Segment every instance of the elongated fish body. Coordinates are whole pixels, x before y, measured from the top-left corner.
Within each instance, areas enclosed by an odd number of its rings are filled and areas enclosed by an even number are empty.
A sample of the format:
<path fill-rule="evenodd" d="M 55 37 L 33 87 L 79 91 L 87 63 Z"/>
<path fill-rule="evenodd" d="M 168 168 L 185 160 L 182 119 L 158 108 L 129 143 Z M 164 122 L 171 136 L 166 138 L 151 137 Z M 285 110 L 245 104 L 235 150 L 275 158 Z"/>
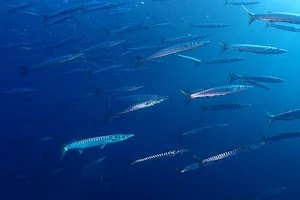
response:
<path fill-rule="evenodd" d="M 124 65 L 122 64 L 118 64 L 120 65 L 113 65 L 108 67 L 102 68 L 92 72 L 91 75 L 93 75 L 109 71 L 120 68 Z"/>
<path fill-rule="evenodd" d="M 270 120 L 269 123 L 270 127 L 272 125 L 274 121 L 282 120 L 285 121 L 289 121 L 297 119 L 300 119 L 300 109 L 296 109 L 298 110 L 293 110 L 281 113 L 276 115 L 272 115 L 267 112 L 268 115 Z"/>
<path fill-rule="evenodd" d="M 60 17 L 65 15 L 69 15 L 70 14 L 81 10 L 87 7 L 84 5 L 77 5 L 75 6 L 66 8 L 58 11 L 52 14 L 45 16 L 44 17 L 44 21 L 48 20 L 52 18 Z"/>
<path fill-rule="evenodd" d="M 47 26 L 51 26 L 59 23 L 72 18 L 73 17 L 79 13 L 72 13 L 72 14 L 61 16 L 54 19 L 50 21 L 46 24 L 45 23 L 46 28 Z"/>
<path fill-rule="evenodd" d="M 128 51 L 136 52 L 137 51 L 145 51 L 150 50 L 157 49 L 160 47 L 158 46 L 143 46 L 141 47 L 135 47 L 127 48 Z"/>
<path fill-rule="evenodd" d="M 8 10 L 8 12 L 10 12 L 20 10 L 26 8 L 31 7 L 37 4 L 33 3 L 23 3 L 23 4 L 16 6 L 13 7 Z"/>
<path fill-rule="evenodd" d="M 228 63 L 237 62 L 241 61 L 245 59 L 244 57 L 226 57 L 222 58 L 218 58 L 207 61 L 203 61 L 203 63 L 212 64 L 221 64 Z"/>
<path fill-rule="evenodd" d="M 230 79 L 229 83 L 231 83 L 236 80 L 238 80 L 248 82 L 258 82 L 275 83 L 280 83 L 285 82 L 285 80 L 277 77 L 269 76 L 247 76 L 233 73 L 232 71 L 229 71 L 229 75 Z"/>
<path fill-rule="evenodd" d="M 51 59 L 39 64 L 35 65 L 31 67 L 21 66 L 23 68 L 23 72 L 21 73 L 25 74 L 32 71 L 42 70 L 43 69 L 54 65 L 58 65 L 58 64 L 70 61 L 83 56 L 85 54 L 83 53 L 79 53 L 75 54 L 70 54 L 58 57 Z"/>
<path fill-rule="evenodd" d="M 194 163 L 188 166 L 181 169 L 179 168 L 177 168 L 177 170 L 179 173 L 183 173 L 194 170 L 200 169 L 202 166 L 202 164 L 198 162 Z"/>
<path fill-rule="evenodd" d="M 138 57 L 137 60 L 138 60 L 137 65 L 137 67 L 141 66 L 143 62 L 147 61 L 152 59 L 159 58 L 173 54 L 186 51 L 189 50 L 195 49 L 210 43 L 210 41 L 193 41 L 191 42 L 185 43 L 173 46 L 158 50 L 157 52 L 147 57 L 143 58 Z"/>
<path fill-rule="evenodd" d="M 231 110 L 244 108 L 252 105 L 250 104 L 237 103 L 233 103 L 231 104 L 219 104 L 211 106 L 200 106 L 200 107 L 202 111 L 202 113 L 206 112 L 208 110 L 214 111 L 227 110 Z"/>
<path fill-rule="evenodd" d="M 288 31 L 293 32 L 300 32 L 300 28 L 298 27 L 286 25 L 278 24 L 274 23 L 270 23 L 266 22 L 265 25 L 265 27 L 271 27 L 276 29 Z"/>
<path fill-rule="evenodd" d="M 221 47 L 221 51 L 220 49 L 219 55 L 221 55 L 224 51 L 228 49 L 240 51 L 247 52 L 255 53 L 260 54 L 278 54 L 287 52 L 287 50 L 282 49 L 275 47 L 258 45 L 246 44 L 227 44 L 220 41 L 219 40 L 219 44 Z"/>
<path fill-rule="evenodd" d="M 209 36 L 211 34 L 188 34 L 188 35 L 176 37 L 168 39 L 162 39 L 162 43 L 173 43 L 182 42 L 186 42 L 199 39 L 205 37 Z"/>
<path fill-rule="evenodd" d="M 152 99 L 145 101 L 134 104 L 123 110 L 117 113 L 117 115 L 120 115 L 135 111 L 146 108 L 154 106 L 168 99 L 166 98 L 163 98 L 159 99 Z"/>
<path fill-rule="evenodd" d="M 97 89 L 95 90 L 99 93 L 104 93 L 109 94 L 116 93 L 131 92 L 139 90 L 145 87 L 146 86 L 125 86 L 123 87 L 114 88 L 102 89 Z"/>
<path fill-rule="evenodd" d="M 106 157 L 102 157 L 86 165 L 87 168 L 95 165 L 101 162 L 105 159 L 106 159 Z"/>
<path fill-rule="evenodd" d="M 246 12 L 248 13 L 249 17 L 248 24 L 251 24 L 253 21 L 258 20 L 266 21 L 271 22 L 282 22 L 296 24 L 300 24 L 300 15 L 298 14 L 283 12 L 269 12 L 262 14 L 255 14 L 251 12 L 248 10 L 243 6 Z"/>
<path fill-rule="evenodd" d="M 223 128 L 227 126 L 227 124 L 217 124 L 215 125 L 214 125 L 203 127 L 196 129 L 184 132 L 185 133 L 180 133 L 180 137 L 186 136 L 187 135 L 191 135 L 198 134 L 202 132 L 209 131 L 215 129 L 219 129 Z"/>
<path fill-rule="evenodd" d="M 7 95 L 22 94 L 34 92 L 36 91 L 36 89 L 30 88 L 19 88 L 21 89 L 6 90 L 4 90 L 0 91 L 0 94 Z"/>
<path fill-rule="evenodd" d="M 62 156 L 64 156 L 67 151 L 74 149 L 79 150 L 80 153 L 82 153 L 82 150 L 88 148 L 99 146 L 101 146 L 103 149 L 105 145 L 114 143 L 121 142 L 130 138 L 134 136 L 133 134 L 115 134 L 113 135 L 109 135 L 96 137 L 80 140 L 66 144 L 65 142 L 61 141 L 63 146 L 62 152 Z"/>
<path fill-rule="evenodd" d="M 260 3 L 259 1 L 232 1 L 224 0 L 224 5 L 229 5 L 227 4 L 234 5 L 252 5 Z"/>
<path fill-rule="evenodd" d="M 278 141 L 282 140 L 295 138 L 300 137 L 300 131 L 295 131 L 297 132 L 291 132 L 278 134 L 278 135 L 266 138 L 262 136 L 262 137 L 265 142 L 274 141 Z"/>
<path fill-rule="evenodd" d="M 192 27 L 203 28 L 220 28 L 230 26 L 229 24 L 219 23 L 205 23 L 201 24 L 197 24 L 196 25 L 194 24 L 189 25 Z"/>
<path fill-rule="evenodd" d="M 62 76 L 67 76 L 77 74 L 89 72 L 91 69 L 89 68 L 81 68 L 73 70 L 63 73 Z"/>
<path fill-rule="evenodd" d="M 157 22 L 159 23 L 154 23 L 149 26 L 151 28 L 163 27 L 167 27 L 172 26 L 172 23 L 168 22 Z"/>
<path fill-rule="evenodd" d="M 41 14 L 29 11 L 21 10 L 15 11 L 18 13 L 24 14 L 26 15 L 33 16 L 41 17 Z"/>
<path fill-rule="evenodd" d="M 1 45 L 0 47 L 4 49 L 10 49 L 19 48 L 26 47 L 30 45 L 29 43 L 11 43 L 13 44 Z"/>
<path fill-rule="evenodd" d="M 252 85 L 262 88 L 266 89 L 270 89 L 272 88 L 267 85 L 261 82 L 249 81 L 244 81 L 242 82 L 250 83 Z"/>
<path fill-rule="evenodd" d="M 202 61 L 196 58 L 192 57 L 179 54 L 178 55 L 178 56 L 183 58 L 189 60 L 193 61 L 195 63 L 195 67 L 199 65 Z"/>
<path fill-rule="evenodd" d="M 166 152 L 153 155 L 139 159 L 135 160 L 136 161 L 131 162 L 131 166 L 132 166 L 136 164 L 148 161 L 155 159 L 167 157 L 177 156 L 175 155 L 182 154 L 188 152 L 188 149 L 183 149 L 181 150 L 173 150 Z"/>
<path fill-rule="evenodd" d="M 266 143 L 264 142 L 262 142 L 260 143 L 248 145 L 242 147 L 231 149 L 222 153 L 210 157 L 202 160 L 202 165 L 206 165 L 205 164 L 214 162 L 230 157 L 234 156 L 241 153 L 246 152 L 252 151 L 265 145 Z"/>
<path fill-rule="evenodd" d="M 264 197 L 268 197 L 274 195 L 279 194 L 283 192 L 288 188 L 286 187 L 279 187 L 281 188 L 277 188 L 264 191 L 260 196 Z"/>
<path fill-rule="evenodd" d="M 124 5 L 127 3 L 118 2 L 114 2 L 112 3 L 105 3 L 101 5 L 96 6 L 83 10 L 84 14 L 86 12 L 96 11 L 108 9 Z"/>
<path fill-rule="evenodd" d="M 125 40 L 115 40 L 117 41 L 112 41 L 99 44 L 93 46 L 81 51 L 81 52 L 85 53 L 89 53 L 95 51 L 103 49 L 105 49 L 116 46 L 120 44 L 125 42 Z"/>
<path fill-rule="evenodd" d="M 212 97 L 228 95 L 242 92 L 246 91 L 252 88 L 253 88 L 253 86 L 239 85 L 230 85 L 226 86 L 221 86 L 208 89 L 199 91 L 199 92 L 194 93 L 190 93 L 186 91 L 182 90 L 181 91 L 186 97 L 186 106 L 187 106 L 189 102 L 193 99 L 197 98 Z"/>
<path fill-rule="evenodd" d="M 113 98 L 115 99 L 110 99 L 110 103 L 118 103 L 135 102 L 142 102 L 147 101 L 153 99 L 163 99 L 168 97 L 166 96 L 150 94 L 142 94 L 140 95 L 130 95 L 121 97 Z"/>
<path fill-rule="evenodd" d="M 129 32 L 143 29 L 148 28 L 153 24 L 149 23 L 144 23 L 142 24 L 129 24 L 121 26 L 114 30 L 104 30 L 109 34 L 116 34 L 125 33 Z"/>
<path fill-rule="evenodd" d="M 131 12 L 133 10 L 130 8 L 120 8 L 118 9 L 110 9 L 109 14 L 110 15 L 115 15 L 127 13 Z"/>
<path fill-rule="evenodd" d="M 62 40 L 49 45 L 48 47 L 51 48 L 59 47 L 63 45 L 68 44 L 75 41 L 79 40 L 81 37 L 79 36 L 73 36 Z"/>

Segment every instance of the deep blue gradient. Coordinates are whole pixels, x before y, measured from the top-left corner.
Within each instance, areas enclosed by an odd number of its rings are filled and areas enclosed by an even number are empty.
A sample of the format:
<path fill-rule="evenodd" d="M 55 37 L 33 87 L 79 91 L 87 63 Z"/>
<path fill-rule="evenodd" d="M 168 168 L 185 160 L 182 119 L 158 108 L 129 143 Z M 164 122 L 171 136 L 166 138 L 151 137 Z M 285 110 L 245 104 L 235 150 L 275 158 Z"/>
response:
<path fill-rule="evenodd" d="M 300 33 L 293 33 L 264 27 L 264 22 L 256 21 L 249 25 L 247 13 L 239 6 L 223 5 L 223 0 L 194 0 L 146 1 L 127 0 L 125 6 L 134 9 L 129 13 L 113 16 L 109 16 L 107 11 L 98 11 L 84 14 L 80 13 L 73 18 L 52 27 L 45 27 L 42 18 L 7 12 L 11 5 L 19 5 L 19 1 L 0 3 L 1 12 L 0 16 L 1 30 L 0 45 L 23 42 L 29 42 L 31 50 L 9 49 L 0 49 L 1 65 L 0 74 L 1 90 L 8 90 L 18 88 L 36 88 L 34 93 L 1 97 L 1 127 L 0 149 L 1 153 L 0 182 L 1 199 L 35 200 L 88 199 L 185 199 L 228 200 L 262 192 L 269 189 L 286 186 L 288 189 L 284 193 L 271 197 L 275 200 L 299 198 L 300 154 L 299 139 L 295 139 L 271 143 L 256 151 L 233 157 L 207 167 L 180 175 L 176 172 L 175 167 L 183 167 L 196 162 L 192 155 L 205 158 L 235 147 L 260 142 L 260 135 L 271 136 L 279 133 L 299 130 L 299 121 L 276 121 L 270 128 L 265 108 L 273 115 L 289 109 L 300 109 L 299 56 Z M 220 47 L 217 42 L 269 45 L 287 49 L 287 53 L 275 55 L 264 55 L 245 53 L 229 50 L 223 53 L 223 57 L 235 56 L 246 57 L 244 61 L 229 64 L 211 65 L 202 64 L 194 68 L 193 63 L 174 55 L 162 58 L 166 63 L 146 63 L 142 66 L 150 69 L 143 72 L 126 72 L 118 70 L 92 76 L 87 73 L 64 77 L 59 74 L 75 69 L 94 66 L 90 61 L 86 63 L 82 59 L 22 75 L 19 65 L 31 66 L 49 59 L 78 51 L 102 42 L 123 39 L 128 43 L 97 52 L 96 55 L 122 63 L 124 68 L 135 68 L 135 56 L 131 55 L 118 59 L 117 55 L 123 53 L 132 42 L 137 43 L 130 46 L 142 46 L 159 45 L 161 38 L 170 38 L 189 34 L 190 33 L 212 33 L 206 39 L 210 40 L 211 44 L 182 54 L 205 60 L 217 58 Z M 136 94 L 156 94 L 169 96 L 168 100 L 156 106 L 132 113 L 127 117 L 107 123 L 103 123 L 104 113 L 109 103 L 108 99 L 115 95 L 102 94 L 65 107 L 60 105 L 96 88 L 129 86 L 142 85 L 147 86 Z M 229 79 L 228 70 L 241 74 L 256 76 L 263 75 L 276 76 L 286 79 L 284 84 L 269 84 L 272 90 L 267 90 L 256 87 L 246 92 L 222 97 L 194 100 L 185 108 L 185 98 L 180 92 L 181 88 L 190 89 L 209 88 L 228 84 Z M 134 137 L 124 142 L 108 145 L 102 150 L 98 147 L 85 150 L 81 156 L 77 151 L 69 151 L 64 159 L 60 161 L 60 146 L 55 139 L 40 142 L 41 137 L 61 137 L 67 141 L 115 133 L 133 133 Z M 300 2 L 293 0 L 261 0 L 260 4 L 246 7 L 253 13 L 262 13 L 266 11 L 276 11 L 300 13 Z M 106 35 L 102 28 L 113 29 L 119 25 L 127 23 L 162 22 L 171 22 L 173 26 L 153 28 L 117 35 Z M 36 0 L 36 5 L 28 10 L 44 14 L 49 14 L 66 7 L 79 4 L 55 0 Z M 192 151 L 187 154 L 145 162 L 130 168 L 127 162 L 146 156 L 171 150 L 187 148 Z M 201 115 L 198 105 L 212 105 L 218 103 L 252 103 L 250 107 L 241 109 L 215 112 L 209 111 Z M 178 133 L 201 127 L 220 123 L 229 124 L 226 128 L 203 134 L 188 136 L 178 141 Z M 81 35 L 86 40 L 94 40 L 87 44 L 72 43 L 55 49 L 44 48 L 49 44 L 75 35 Z M 229 27 L 213 29 L 190 28 L 189 24 L 211 23 L 210 22 L 229 23 Z M 107 157 L 102 163 L 87 169 L 85 165 L 102 156 Z M 110 190 L 99 179 L 102 174 L 115 188 Z M 54 175 L 47 175 L 53 171 L 63 167 L 63 171 Z M 110 66 L 106 63 L 95 62 L 101 67 Z M 148 56 L 148 52 L 140 56 Z"/>

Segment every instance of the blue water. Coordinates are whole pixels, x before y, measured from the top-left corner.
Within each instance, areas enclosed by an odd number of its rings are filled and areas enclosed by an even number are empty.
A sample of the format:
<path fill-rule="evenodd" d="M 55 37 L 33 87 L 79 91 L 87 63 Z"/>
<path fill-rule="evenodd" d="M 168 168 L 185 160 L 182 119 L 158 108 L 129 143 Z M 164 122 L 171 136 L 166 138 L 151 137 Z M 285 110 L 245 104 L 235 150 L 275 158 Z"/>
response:
<path fill-rule="evenodd" d="M 18 88 L 36 88 L 36 92 L 11 96 L 1 95 L 1 114 L 0 124 L 1 130 L 0 148 L 1 154 L 0 183 L 1 199 L 59 200 L 64 199 L 193 199 L 232 199 L 260 193 L 267 190 L 280 187 L 288 187 L 283 193 L 272 196 L 268 199 L 297 199 L 299 195 L 299 139 L 288 140 L 267 144 L 261 149 L 224 160 L 216 164 L 180 175 L 176 172 L 175 167 L 181 168 L 196 162 L 192 155 L 205 158 L 235 147 L 261 142 L 260 134 L 270 136 L 284 132 L 298 131 L 299 121 L 275 122 L 270 128 L 265 109 L 272 114 L 299 108 L 299 34 L 265 27 L 263 22 L 257 20 L 249 26 L 247 13 L 239 6 L 223 6 L 222 0 L 200 0 L 144 1 L 128 0 L 124 7 L 133 9 L 133 12 L 109 17 L 107 11 L 98 11 L 84 14 L 80 13 L 73 18 L 51 27 L 45 28 L 41 17 L 29 16 L 7 11 L 11 5 L 18 5 L 23 2 L 15 1 L 0 4 L 1 35 L 0 44 L 4 45 L 13 43 L 28 42 L 33 50 L 11 49 L 0 49 L 1 60 L 0 87 L 2 91 Z M 239 43 L 268 45 L 288 49 L 287 53 L 275 55 L 261 55 L 227 50 L 222 56 L 242 56 L 247 59 L 240 62 L 216 65 L 202 65 L 193 69 L 193 63 L 173 55 L 162 58 L 167 63 L 159 64 L 144 63 L 143 67 L 150 69 L 143 72 L 114 71 L 93 76 L 80 74 L 64 77 L 59 74 L 81 67 L 94 67 L 90 62 L 85 63 L 82 59 L 22 75 L 19 65 L 30 66 L 58 56 L 73 53 L 98 43 L 120 39 L 125 39 L 127 43 L 138 42 L 134 46 L 160 45 L 161 37 L 168 38 L 184 35 L 190 33 L 212 33 L 208 38 L 212 44 L 182 54 L 205 60 L 217 58 L 219 50 L 218 39 L 227 43 Z M 126 117 L 107 123 L 103 122 L 103 111 L 107 110 L 110 96 L 123 96 L 103 94 L 66 107 L 58 106 L 96 88 L 142 85 L 147 86 L 136 94 L 156 94 L 170 96 L 168 100 L 156 106 L 132 113 Z M 229 84 L 228 70 L 247 75 L 265 75 L 283 77 L 287 82 L 280 84 L 271 84 L 272 91 L 256 87 L 246 92 L 222 97 L 193 100 L 186 108 L 184 105 L 185 97 L 178 91 L 182 88 L 190 89 L 209 88 Z M 64 159 L 60 161 L 60 144 L 54 139 L 40 142 L 43 137 L 60 137 L 68 141 L 116 133 L 133 133 L 134 137 L 124 142 L 108 145 L 102 150 L 96 147 L 85 150 L 81 156 L 76 150 L 68 152 Z M 296 1 L 262 0 L 260 4 L 246 7 L 252 12 L 279 11 L 300 13 L 300 3 Z M 171 22 L 173 26 L 145 29 L 118 35 L 106 35 L 101 27 L 112 29 L 119 25 L 127 23 L 162 22 Z M 122 63 L 124 68 L 134 68 L 135 63 L 134 56 L 130 55 L 118 60 L 117 56 L 125 51 L 126 43 L 101 51 L 96 54 Z M 190 148 L 190 153 L 143 163 L 130 168 L 127 161 L 175 149 Z M 49 14 L 66 7 L 79 4 L 55 0 L 51 1 L 35 0 L 36 5 L 27 9 L 38 13 Z M 252 103 L 248 108 L 215 112 L 209 111 L 201 115 L 197 105 L 210 105 L 220 103 Z M 212 132 L 190 136 L 178 141 L 177 133 L 201 127 L 221 123 L 229 124 L 226 128 Z M 73 43 L 49 50 L 44 46 L 75 35 L 83 35 L 85 40 L 96 40 L 88 44 Z M 191 29 L 188 24 L 207 23 L 212 22 L 229 23 L 229 27 L 213 29 Z M 103 162 L 88 169 L 84 165 L 103 156 L 107 157 Z M 98 179 L 104 176 L 114 188 L 109 187 Z M 62 172 L 52 175 L 48 175 L 58 168 L 63 168 Z M 97 62 L 102 68 L 110 64 Z"/>

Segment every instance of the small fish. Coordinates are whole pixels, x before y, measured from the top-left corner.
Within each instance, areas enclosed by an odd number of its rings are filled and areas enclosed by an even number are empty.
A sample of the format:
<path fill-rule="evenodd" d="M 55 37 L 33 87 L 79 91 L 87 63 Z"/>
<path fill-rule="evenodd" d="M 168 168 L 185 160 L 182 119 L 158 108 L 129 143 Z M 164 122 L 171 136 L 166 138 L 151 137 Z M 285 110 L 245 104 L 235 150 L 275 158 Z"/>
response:
<path fill-rule="evenodd" d="M 112 35 L 124 33 L 140 30 L 148 28 L 150 28 L 153 23 L 145 22 L 147 23 L 137 24 L 131 24 L 133 23 L 127 24 L 120 26 L 113 30 L 109 30 L 102 27 L 102 28 L 105 32 L 107 34 L 112 34 Z"/>
<path fill-rule="evenodd" d="M 37 89 L 29 88 L 20 88 L 20 89 L 4 90 L 0 91 L 0 94 L 7 95 L 23 94 L 35 92 L 36 90 Z"/>
<path fill-rule="evenodd" d="M 117 115 L 121 115 L 135 111 L 150 107 L 154 106 L 167 100 L 169 98 L 154 98 L 156 99 L 152 99 L 145 101 L 139 102 L 130 106 L 127 108 L 117 113 Z"/>
<path fill-rule="evenodd" d="M 272 115 L 270 114 L 266 111 L 267 114 L 270 120 L 269 119 L 269 123 L 270 127 L 272 125 L 274 121 L 282 120 L 287 121 L 298 119 L 300 119 L 300 109 L 296 109 L 296 110 L 287 111 L 276 115 Z"/>
<path fill-rule="evenodd" d="M 149 28 L 162 27 L 167 27 L 172 26 L 172 23 L 168 22 L 157 22 L 159 23 L 154 23 L 148 27 L 151 27 Z"/>
<path fill-rule="evenodd" d="M 181 150 L 173 150 L 166 152 L 153 155 L 139 159 L 136 160 L 130 163 L 131 166 L 133 166 L 133 165 L 147 161 L 149 161 L 155 159 L 167 157 L 177 156 L 175 155 L 182 154 L 188 152 L 188 149 L 183 149 Z"/>
<path fill-rule="evenodd" d="M 132 12 L 130 11 L 134 11 L 130 8 L 121 8 L 117 9 L 110 9 L 108 13 L 110 14 L 108 15 L 117 15 Z"/>
<path fill-rule="evenodd" d="M 285 80 L 277 77 L 269 76 L 247 76 L 233 73 L 232 71 L 229 71 L 229 75 L 230 79 L 229 84 L 236 80 L 245 81 L 255 82 L 270 83 L 280 83 L 285 82 Z"/>
<path fill-rule="evenodd" d="M 275 47 L 258 45 L 246 44 L 227 44 L 223 42 L 220 41 L 218 42 L 221 48 L 219 55 L 221 55 L 224 51 L 228 49 L 240 51 L 247 52 L 255 53 L 260 54 L 278 54 L 287 52 L 287 50 L 282 49 Z"/>
<path fill-rule="evenodd" d="M 51 44 L 46 47 L 49 48 L 55 48 L 68 44 L 72 42 L 79 41 L 77 40 L 81 39 L 81 36 L 74 36 L 67 38 Z"/>
<path fill-rule="evenodd" d="M 41 142 L 47 141 L 52 139 L 54 137 L 48 136 L 50 137 L 45 137 L 40 139 Z"/>
<path fill-rule="evenodd" d="M 250 83 L 252 85 L 262 88 L 267 89 L 271 89 L 269 86 L 261 82 L 249 81 L 244 81 L 242 82 Z"/>
<path fill-rule="evenodd" d="M 79 52 L 84 53 L 89 53 L 95 51 L 105 49 L 109 49 L 107 48 L 113 47 L 125 42 L 125 40 L 115 40 L 117 41 L 113 41 L 101 43 L 90 47 Z"/>
<path fill-rule="evenodd" d="M 203 63 L 211 65 L 212 64 L 221 64 L 228 63 L 237 62 L 245 60 L 245 58 L 243 57 L 224 57 L 222 58 L 218 58 L 206 61 L 203 61 Z"/>
<path fill-rule="evenodd" d="M 121 87 L 114 88 L 102 89 L 95 89 L 97 93 L 104 93 L 109 94 L 116 93 L 131 92 L 139 90 L 145 87 L 146 86 L 125 86 Z"/>
<path fill-rule="evenodd" d="M 84 9 L 82 12 L 84 13 L 94 11 L 104 10 L 112 8 L 121 6 L 127 4 L 123 2 L 113 2 L 111 3 L 104 3 L 100 5 L 91 7 L 91 8 Z"/>
<path fill-rule="evenodd" d="M 9 9 L 8 12 L 16 11 L 19 10 L 26 8 L 31 7 L 37 4 L 33 3 L 23 3 L 23 4 L 15 6 Z"/>
<path fill-rule="evenodd" d="M 227 4 L 234 5 L 252 5 L 260 3 L 259 1 L 232 1 L 224 0 L 224 5 L 229 5 Z"/>
<path fill-rule="evenodd" d="M 273 28 L 287 31 L 294 32 L 300 32 L 300 27 L 298 27 L 286 25 L 279 24 L 266 22 L 265 25 L 266 29 L 267 27 L 271 27 Z"/>
<path fill-rule="evenodd" d="M 195 63 L 194 67 L 197 67 L 202 61 L 196 58 L 191 57 L 179 54 L 178 55 L 178 56 L 186 59 L 189 60 L 193 61 Z"/>
<path fill-rule="evenodd" d="M 68 143 L 59 138 L 58 139 L 62 146 L 62 157 L 60 158 L 63 158 L 67 151 L 74 149 L 78 150 L 80 154 L 83 152 L 83 148 L 84 149 L 97 146 L 101 146 L 102 150 L 105 146 L 105 145 L 115 143 L 124 141 L 134 136 L 133 134 L 116 134 L 112 135 L 109 135 L 96 137 L 84 139 L 82 140 L 78 140 L 74 142 Z"/>
<path fill-rule="evenodd" d="M 101 162 L 105 159 L 106 159 L 106 157 L 102 157 L 96 160 L 91 162 L 84 167 L 87 167 L 88 168 L 97 164 Z"/>
<path fill-rule="evenodd" d="M 196 24 L 196 25 L 194 24 L 190 24 L 190 27 L 205 28 L 220 28 L 230 26 L 229 24 L 219 23 L 204 23 L 202 24 Z"/>
<path fill-rule="evenodd" d="M 161 43 L 173 43 L 182 42 L 186 42 L 199 39 L 205 37 L 209 36 L 211 34 L 190 34 L 182 36 L 181 36 L 168 39 L 164 39 L 164 38 L 161 39 Z"/>
<path fill-rule="evenodd" d="M 132 95 L 120 97 L 115 98 L 111 99 L 110 100 L 110 106 L 113 103 L 125 103 L 132 102 L 136 103 L 146 101 L 153 99 L 164 99 L 169 98 L 166 96 L 150 94 L 141 94 L 139 95 Z"/>
<path fill-rule="evenodd" d="M 57 169 L 53 171 L 46 175 L 49 176 L 55 175 L 61 172 L 64 168 L 61 168 Z"/>
<path fill-rule="evenodd" d="M 124 66 L 122 65 L 124 64 L 117 64 L 119 65 L 114 65 L 102 68 L 91 72 L 90 74 L 93 75 L 109 71 L 116 69 L 118 69 Z"/>
<path fill-rule="evenodd" d="M 19 10 L 15 12 L 23 14 L 27 15 L 32 16 L 35 16 L 39 17 L 43 16 L 40 14 L 35 12 L 22 10 Z"/>
<path fill-rule="evenodd" d="M 186 96 L 186 103 L 185 105 L 187 106 L 191 100 L 196 98 L 211 97 L 221 96 L 238 93 L 246 91 L 252 88 L 253 88 L 253 86 L 239 85 L 230 85 L 226 86 L 221 86 L 207 89 L 199 91 L 200 92 L 191 93 L 187 91 L 183 90 L 180 91 Z"/>
<path fill-rule="evenodd" d="M 66 72 L 60 75 L 64 76 L 67 76 L 77 74 L 83 73 L 90 72 L 91 68 L 80 68 L 78 69 L 77 69 Z"/>
<path fill-rule="evenodd" d="M 248 24 L 251 24 L 253 21 L 258 20 L 266 21 L 271 22 L 282 22 L 296 24 L 300 24 L 300 15 L 298 14 L 282 12 L 269 12 L 262 14 L 255 14 L 251 12 L 244 6 L 243 7 L 245 11 L 246 11 L 249 16 Z"/>
<path fill-rule="evenodd" d="M 180 139 L 184 136 L 189 135 L 193 135 L 201 133 L 206 131 L 210 131 L 215 129 L 219 129 L 223 128 L 227 126 L 227 124 L 215 124 L 217 125 L 212 125 L 199 128 L 188 131 L 181 133 L 179 133 L 179 137 Z"/>
<path fill-rule="evenodd" d="M 201 112 L 202 110 L 201 114 L 209 110 L 213 111 L 228 110 L 239 109 L 244 108 L 252 105 L 250 104 L 237 103 L 233 103 L 231 104 L 218 104 L 211 106 L 201 106 L 200 104 Z"/>
<path fill-rule="evenodd" d="M 30 43 L 11 43 L 13 44 L 1 45 L 0 47 L 4 49 L 10 49 L 19 48 L 26 47 L 30 45 Z"/>
<path fill-rule="evenodd" d="M 47 23 L 46 25 L 45 23 L 45 27 L 51 26 L 67 20 L 72 18 L 79 13 L 72 13 L 72 14 L 60 16 L 60 17 L 55 18 Z"/>
<path fill-rule="evenodd" d="M 300 137 L 300 131 L 295 131 L 297 132 L 293 132 L 283 133 L 270 137 L 267 138 L 261 135 L 262 138 L 264 142 L 274 141 L 278 141 L 288 139 L 297 138 L 295 137 Z"/>
<path fill-rule="evenodd" d="M 190 50 L 201 47 L 210 43 L 210 41 L 191 41 L 193 42 L 184 43 L 173 46 L 158 50 L 157 52 L 147 57 L 136 57 L 137 61 L 136 67 L 138 67 L 142 65 L 145 61 L 157 58 L 159 58 L 173 54 Z"/>
<path fill-rule="evenodd" d="M 194 163 L 186 167 L 182 168 L 175 168 L 180 174 L 190 171 L 202 168 L 202 167 L 201 163 L 197 162 L 195 163 Z"/>

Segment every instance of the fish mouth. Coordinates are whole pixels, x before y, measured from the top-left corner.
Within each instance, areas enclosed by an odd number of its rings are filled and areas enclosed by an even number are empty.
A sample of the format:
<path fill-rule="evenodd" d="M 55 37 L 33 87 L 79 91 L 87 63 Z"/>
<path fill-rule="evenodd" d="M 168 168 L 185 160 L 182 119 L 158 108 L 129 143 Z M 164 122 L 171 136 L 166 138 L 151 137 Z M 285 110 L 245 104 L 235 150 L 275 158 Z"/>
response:
<path fill-rule="evenodd" d="M 134 134 L 128 134 L 127 138 L 135 137 L 134 136 Z"/>

